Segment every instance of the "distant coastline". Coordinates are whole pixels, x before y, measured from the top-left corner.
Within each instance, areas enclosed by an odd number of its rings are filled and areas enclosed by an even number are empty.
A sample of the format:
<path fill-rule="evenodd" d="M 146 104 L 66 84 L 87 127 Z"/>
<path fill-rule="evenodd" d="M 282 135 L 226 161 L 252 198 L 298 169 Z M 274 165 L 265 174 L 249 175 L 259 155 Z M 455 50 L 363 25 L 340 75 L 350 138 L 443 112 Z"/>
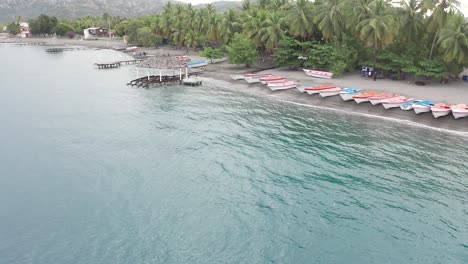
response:
<path fill-rule="evenodd" d="M 338 97 L 324 98 L 302 94 L 295 89 L 277 92 L 273 92 L 259 84 L 248 85 L 245 81 L 235 81 L 231 79 L 230 75 L 262 71 L 264 67 L 254 66 L 250 68 L 225 62 L 209 64 L 203 74 L 204 77 L 225 81 L 231 88 L 261 96 L 279 100 L 288 101 L 300 104 L 332 109 L 337 109 L 341 111 L 357 113 L 374 116 L 378 116 L 412 122 L 437 128 L 462 132 L 468 132 L 468 118 L 456 120 L 450 115 L 435 120 L 430 113 L 417 115 L 412 111 L 403 111 L 399 109 L 385 110 L 381 105 L 373 106 L 369 104 L 356 104 L 352 102 L 344 102 Z M 417 86 L 411 81 L 395 81 L 386 79 L 374 81 L 364 78 L 357 72 L 348 73 L 334 79 L 320 79 L 309 77 L 301 71 L 294 71 L 282 68 L 275 68 L 264 71 L 275 75 L 288 77 L 289 79 L 298 81 L 303 84 L 315 83 L 320 84 L 330 84 L 342 87 L 353 87 L 371 91 L 395 93 L 419 99 L 427 99 L 442 103 L 453 104 L 463 103 L 468 104 L 468 83 L 460 80 L 455 81 L 451 80 L 448 84 L 440 84 L 437 80 L 428 81 L 427 86 Z M 102 49 L 118 47 L 126 47 L 126 43 L 120 40 L 86 40 L 51 38 L 31 38 L 20 40 L 25 43 L 44 42 L 49 46 L 83 46 Z M 146 53 L 151 54 L 162 50 L 172 55 L 187 54 L 193 61 L 204 60 L 197 52 L 185 49 L 143 48 Z"/>

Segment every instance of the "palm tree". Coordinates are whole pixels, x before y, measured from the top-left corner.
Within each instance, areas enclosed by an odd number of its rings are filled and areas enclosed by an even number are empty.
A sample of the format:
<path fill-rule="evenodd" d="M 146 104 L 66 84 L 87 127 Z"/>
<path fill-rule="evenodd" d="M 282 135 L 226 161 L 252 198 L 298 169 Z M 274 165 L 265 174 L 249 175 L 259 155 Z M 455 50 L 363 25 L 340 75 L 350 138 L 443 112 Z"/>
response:
<path fill-rule="evenodd" d="M 317 7 L 317 14 L 315 18 L 315 22 L 318 23 L 318 27 L 322 32 L 325 39 L 329 39 L 334 38 L 340 40 L 343 33 L 344 33 L 346 25 L 344 13 L 343 8 L 345 2 L 341 0 L 331 0 L 324 2 L 320 3 Z"/>
<path fill-rule="evenodd" d="M 188 51 L 189 46 L 190 48 L 191 46 L 193 50 L 196 51 L 196 46 L 198 45 L 198 41 L 197 34 L 192 30 L 191 30 L 187 32 L 185 36 L 185 43 Z"/>
<path fill-rule="evenodd" d="M 402 28 L 401 33 L 403 40 L 407 43 L 411 42 L 416 43 L 420 39 L 422 34 L 424 30 L 424 14 L 427 10 L 425 8 L 425 2 L 421 0 L 402 0 L 401 2 L 402 10 L 400 18 L 401 28 Z"/>
<path fill-rule="evenodd" d="M 258 48 L 262 48 L 264 47 L 264 43 L 262 40 L 262 35 L 260 31 L 268 17 L 268 14 L 266 10 L 259 9 L 255 8 L 250 10 L 247 15 L 244 19 L 244 25 L 243 23 L 244 31 L 244 35 L 246 35 Z"/>
<path fill-rule="evenodd" d="M 459 14 L 450 18 L 447 24 L 440 32 L 438 43 L 443 51 L 443 58 L 446 63 L 464 64 L 468 63 L 468 21 L 463 15 Z"/>
<path fill-rule="evenodd" d="M 268 18 L 266 19 L 262 25 L 262 27 L 259 31 L 261 38 L 262 43 L 264 43 L 267 49 L 273 49 L 277 48 L 279 41 L 284 37 L 283 20 L 281 16 L 278 12 L 274 12 L 269 14 Z"/>
<path fill-rule="evenodd" d="M 431 32 L 435 32 L 430 52 L 429 59 L 432 59 L 433 53 L 440 30 L 442 28 L 446 25 L 449 15 L 450 15 L 460 11 L 456 8 L 460 4 L 458 0 L 425 0 L 425 8 L 433 12 L 432 13 L 429 19 L 429 29 Z"/>
<path fill-rule="evenodd" d="M 235 10 L 231 8 L 226 12 L 224 14 L 222 23 L 223 33 L 223 38 L 226 44 L 229 44 L 235 33 L 240 33 L 242 29 L 242 26 L 240 22 L 240 18 L 238 14 Z"/>
<path fill-rule="evenodd" d="M 222 27 L 221 29 L 222 24 L 222 20 L 221 16 L 215 13 L 209 17 L 208 36 L 209 40 L 210 40 L 216 44 L 219 44 L 221 40 L 222 36 Z"/>
<path fill-rule="evenodd" d="M 289 5 L 286 9 L 286 23 L 289 24 L 289 31 L 292 35 L 297 37 L 301 37 L 303 41 L 312 34 L 313 30 L 313 7 L 308 0 L 296 0 L 289 3 Z"/>
<path fill-rule="evenodd" d="M 252 9 L 252 2 L 249 0 L 243 0 L 241 9 L 244 11 L 248 11 Z"/>
<path fill-rule="evenodd" d="M 376 0 L 370 4 L 370 11 L 369 18 L 363 20 L 356 26 L 359 32 L 359 36 L 366 46 L 370 48 L 374 48 L 374 65 L 376 62 L 377 50 L 385 48 L 388 45 L 392 43 L 398 31 L 398 25 L 393 14 L 391 14 L 390 5 L 388 1 L 384 0 Z"/>
<path fill-rule="evenodd" d="M 350 21 L 352 25 L 353 24 L 358 24 L 362 21 L 369 18 L 371 13 L 371 3 L 375 0 L 356 0 L 350 3 L 353 12 L 349 12 L 347 13 L 352 16 L 347 20 Z"/>

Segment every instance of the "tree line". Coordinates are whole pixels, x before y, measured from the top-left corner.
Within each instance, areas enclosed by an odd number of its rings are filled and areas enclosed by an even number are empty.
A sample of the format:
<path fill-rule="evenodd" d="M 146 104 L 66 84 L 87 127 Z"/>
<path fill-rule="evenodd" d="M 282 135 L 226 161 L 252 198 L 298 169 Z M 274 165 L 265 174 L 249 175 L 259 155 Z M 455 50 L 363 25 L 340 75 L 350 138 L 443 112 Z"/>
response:
<path fill-rule="evenodd" d="M 210 4 L 201 9 L 196 9 L 190 4 L 173 4 L 168 2 L 159 14 L 131 19 L 111 16 L 107 13 L 101 17 L 89 17 L 59 21 L 63 24 L 78 32 L 87 27 L 111 25 L 114 33 L 120 36 L 128 35 L 128 41 L 137 45 L 148 46 L 166 44 L 195 49 L 201 46 L 217 48 L 227 51 L 236 43 L 253 47 L 260 56 L 274 56 L 277 66 L 308 67 L 329 70 L 338 74 L 352 69 L 357 65 L 372 65 L 382 70 L 395 73 L 405 72 L 418 76 L 441 77 L 450 74 L 459 74 L 468 64 L 468 21 L 458 9 L 459 0 L 402 0 L 399 5 L 395 5 L 389 0 L 278 0 L 244 0 L 240 8 L 220 13 Z"/>

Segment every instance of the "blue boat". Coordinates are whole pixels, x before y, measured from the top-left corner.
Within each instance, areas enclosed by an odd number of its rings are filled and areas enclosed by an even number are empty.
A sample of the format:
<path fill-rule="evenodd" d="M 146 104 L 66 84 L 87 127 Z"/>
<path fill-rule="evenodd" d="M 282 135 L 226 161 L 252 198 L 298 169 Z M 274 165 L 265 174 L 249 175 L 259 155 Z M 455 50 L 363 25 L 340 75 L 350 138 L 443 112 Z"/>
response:
<path fill-rule="evenodd" d="M 203 67 L 207 65 L 208 63 L 208 61 L 199 61 L 195 62 L 191 62 L 185 65 L 189 68 L 192 68 Z"/>
<path fill-rule="evenodd" d="M 434 105 L 432 101 L 428 100 L 414 100 L 405 103 L 400 106 L 401 109 L 407 111 L 412 110 L 414 105 L 416 104 L 421 105 L 430 105 L 430 106 Z"/>
<path fill-rule="evenodd" d="M 412 104 L 412 107 L 415 113 L 418 114 L 426 112 L 430 112 L 431 111 L 431 107 L 435 105 L 436 104 L 429 100 L 425 100 L 423 101 L 417 102 Z"/>
<path fill-rule="evenodd" d="M 353 99 L 353 96 L 361 94 L 361 90 L 356 88 L 345 88 L 340 92 L 340 96 L 344 101 L 348 101 Z"/>

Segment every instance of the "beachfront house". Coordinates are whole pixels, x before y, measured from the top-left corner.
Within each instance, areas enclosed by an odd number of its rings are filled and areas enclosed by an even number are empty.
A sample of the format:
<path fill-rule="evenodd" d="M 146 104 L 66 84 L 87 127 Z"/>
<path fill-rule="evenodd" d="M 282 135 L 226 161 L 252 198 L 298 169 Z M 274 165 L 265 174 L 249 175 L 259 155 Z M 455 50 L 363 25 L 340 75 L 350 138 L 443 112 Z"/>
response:
<path fill-rule="evenodd" d="M 84 39 L 96 39 L 102 37 L 109 37 L 110 35 L 110 34 L 107 28 L 95 27 L 91 28 L 84 29 Z"/>
<path fill-rule="evenodd" d="M 25 22 L 21 22 L 23 23 L 20 23 L 20 32 L 19 36 L 22 38 L 30 38 L 32 36 L 30 30 L 29 24 Z"/>

